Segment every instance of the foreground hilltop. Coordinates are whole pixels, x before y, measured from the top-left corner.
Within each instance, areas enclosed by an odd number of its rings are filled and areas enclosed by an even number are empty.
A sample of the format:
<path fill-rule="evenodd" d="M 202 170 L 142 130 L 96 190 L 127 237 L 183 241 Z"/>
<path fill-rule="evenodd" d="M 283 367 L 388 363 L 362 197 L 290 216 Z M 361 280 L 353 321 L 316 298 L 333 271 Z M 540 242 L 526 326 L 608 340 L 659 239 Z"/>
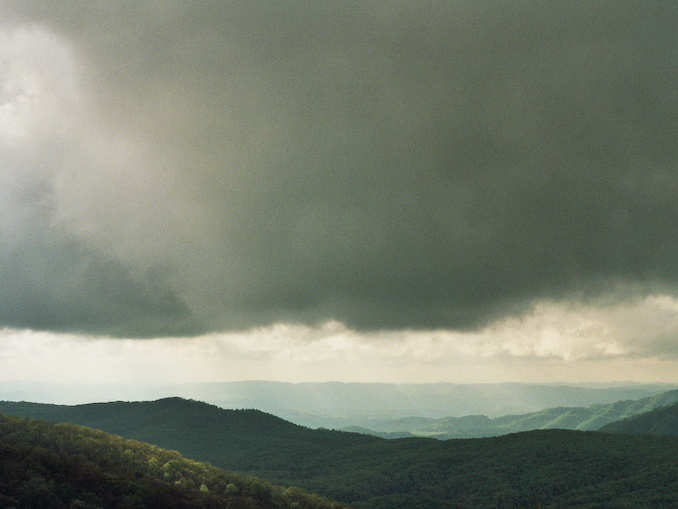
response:
<path fill-rule="evenodd" d="M 108 431 L 149 442 L 242 474 L 255 475 L 277 484 L 294 485 L 353 506 L 377 509 L 406 508 L 430 509 L 510 507 L 678 507 L 678 436 L 629 436 L 604 433 L 557 430 L 532 431 L 490 438 L 442 441 L 422 438 L 388 440 L 352 433 L 308 429 L 258 411 L 248 410 L 226 410 L 199 402 L 172 398 L 150 402 L 129 403 L 119 402 L 66 407 L 20 403 L 1 403 L 0 412 L 31 413 L 81 423 L 96 423 Z"/>
<path fill-rule="evenodd" d="M 257 479 L 228 472 L 206 464 L 184 458 L 178 453 L 73 424 L 56 424 L 37 419 L 0 416 L 0 507 L 31 508 L 117 508 L 140 509 L 150 508 L 167 509 L 199 508 L 267 509 L 271 508 L 288 509 L 304 507 L 318 509 L 338 509 L 345 506 L 304 492 L 297 488 L 282 488 Z"/>

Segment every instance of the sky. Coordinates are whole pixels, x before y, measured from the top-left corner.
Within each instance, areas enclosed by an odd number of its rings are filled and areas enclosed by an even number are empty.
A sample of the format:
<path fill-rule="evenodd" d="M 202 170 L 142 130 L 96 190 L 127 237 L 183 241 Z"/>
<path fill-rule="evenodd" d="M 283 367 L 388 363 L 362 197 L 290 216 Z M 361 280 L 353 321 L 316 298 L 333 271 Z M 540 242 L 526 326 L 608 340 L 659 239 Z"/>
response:
<path fill-rule="evenodd" d="M 322 1 L 119 1 L 113 2 L 0 0 L 0 380 L 178 382 L 265 379 L 287 381 L 481 382 L 516 381 L 678 381 L 678 19 L 678 3 L 659 1 Z"/>

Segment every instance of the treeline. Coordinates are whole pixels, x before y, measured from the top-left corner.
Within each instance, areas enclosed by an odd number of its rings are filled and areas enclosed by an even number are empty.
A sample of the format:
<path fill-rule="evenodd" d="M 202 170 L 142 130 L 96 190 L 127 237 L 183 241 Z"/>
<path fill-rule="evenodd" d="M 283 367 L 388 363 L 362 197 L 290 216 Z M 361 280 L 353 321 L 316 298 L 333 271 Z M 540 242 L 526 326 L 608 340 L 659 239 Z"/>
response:
<path fill-rule="evenodd" d="M 674 437 L 628 436 L 561 430 L 545 430 L 520 433 L 493 438 L 441 441 L 422 439 L 385 440 L 360 450 L 342 454 L 341 466 L 337 466 L 337 454 L 325 459 L 335 468 L 323 469 L 302 485 L 308 489 L 341 500 L 349 501 L 356 507 L 449 509 L 454 508 L 492 508 L 581 507 L 602 509 L 637 507 L 678 508 L 678 439 Z"/>
<path fill-rule="evenodd" d="M 303 428 L 258 411 L 229 411 L 202 403 L 174 398 L 146 403 L 117 403 L 61 407 L 22 404 L 21 409 L 43 414 L 50 412 L 81 424 L 106 426 L 106 430 L 151 443 L 241 474 L 252 475 L 279 485 L 294 485 L 355 507 L 374 508 L 425 509 L 529 507 L 579 507 L 594 508 L 635 507 L 678 508 L 678 436 L 630 436 L 562 430 L 533 431 L 491 438 L 443 441 L 421 438 L 388 440 L 350 433 Z M 191 480 L 198 490 L 203 481 L 198 477 Z M 157 463 L 163 468 L 169 459 L 160 458 Z M 218 491 L 209 483 L 205 483 L 210 491 Z M 269 500 L 278 501 L 275 490 Z"/>
<path fill-rule="evenodd" d="M 219 508 L 248 509 L 279 508 L 338 509 L 345 506 L 306 492 L 299 488 L 283 488 L 255 478 L 225 471 L 203 463 L 186 459 L 176 452 L 73 424 L 54 424 L 38 419 L 0 416 L 0 508 L 25 508 L 48 509 L 73 508 L 167 509 L 192 508 Z"/>

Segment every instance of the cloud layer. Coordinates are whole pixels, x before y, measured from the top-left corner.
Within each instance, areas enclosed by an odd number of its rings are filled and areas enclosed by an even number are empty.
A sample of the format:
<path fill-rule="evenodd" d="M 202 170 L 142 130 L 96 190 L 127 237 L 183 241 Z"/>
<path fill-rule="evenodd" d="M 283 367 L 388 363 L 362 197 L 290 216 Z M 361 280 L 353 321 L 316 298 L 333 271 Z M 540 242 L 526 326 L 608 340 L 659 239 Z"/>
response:
<path fill-rule="evenodd" d="M 476 329 L 508 316 L 519 316 L 540 300 L 620 300 L 660 292 L 675 296 L 678 271 L 678 88 L 678 7 L 666 2 L 453 2 L 414 4 L 406 2 L 160 2 L 95 4 L 5 1 L 0 7 L 0 226 L 0 323 L 12 327 L 140 337 L 241 329 L 284 321 L 315 324 L 334 319 L 354 329 Z"/>
<path fill-rule="evenodd" d="M 678 350 L 675 346 L 678 335 L 678 300 L 663 296 L 646 298 L 634 305 L 623 304 L 601 307 L 539 303 L 533 313 L 522 317 L 503 319 L 484 329 L 472 332 L 438 331 L 391 331 L 357 332 L 332 321 L 320 327 L 280 324 L 245 331 L 202 335 L 188 341 L 184 338 L 153 339 L 144 341 L 112 338 L 87 338 L 77 335 L 21 330 L 0 330 L 0 373 L 4 381 L 27 380 L 86 384 L 92 390 L 102 390 L 100 384 L 125 382 L 128 386 L 124 393 L 108 394 L 106 398 L 129 398 L 134 388 L 182 383 L 246 380 L 378 382 L 423 383 L 427 382 L 482 383 L 514 381 L 543 383 L 628 381 L 674 383 L 678 368 Z M 69 398 L 83 398 L 82 388 L 64 392 Z"/>

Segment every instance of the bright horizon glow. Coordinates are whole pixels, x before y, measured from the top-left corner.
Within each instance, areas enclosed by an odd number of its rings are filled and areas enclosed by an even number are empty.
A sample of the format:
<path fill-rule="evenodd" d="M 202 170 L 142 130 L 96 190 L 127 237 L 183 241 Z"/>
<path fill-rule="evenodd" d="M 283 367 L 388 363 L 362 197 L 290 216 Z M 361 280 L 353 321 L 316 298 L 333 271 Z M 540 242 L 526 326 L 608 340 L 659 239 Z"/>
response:
<path fill-rule="evenodd" d="M 522 319 L 508 319 L 477 332 L 429 331 L 405 331 L 362 333 L 348 329 L 338 322 L 329 322 L 319 327 L 282 324 L 235 333 L 210 334 L 192 338 L 119 339 L 5 329 L 0 335 L 0 381 L 22 380 L 77 383 L 128 383 L 145 385 L 256 380 L 298 382 L 481 383 L 517 382 L 556 383 L 612 382 L 616 381 L 678 383 L 678 362 L 673 351 L 660 354 L 657 348 L 663 338 L 676 334 L 678 325 L 678 301 L 664 295 L 606 308 L 581 308 L 543 303 Z"/>

